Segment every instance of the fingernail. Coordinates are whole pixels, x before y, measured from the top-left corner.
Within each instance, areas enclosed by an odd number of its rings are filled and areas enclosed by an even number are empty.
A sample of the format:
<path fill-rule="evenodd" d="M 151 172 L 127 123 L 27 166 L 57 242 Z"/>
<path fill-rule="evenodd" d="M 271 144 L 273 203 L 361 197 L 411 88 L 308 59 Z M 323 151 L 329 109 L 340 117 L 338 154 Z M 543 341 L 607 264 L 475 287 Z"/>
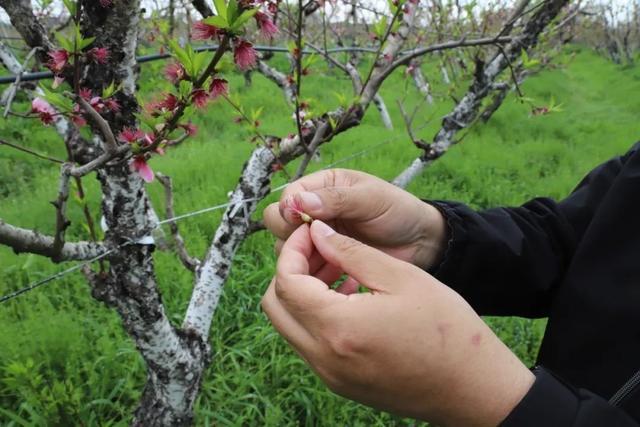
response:
<path fill-rule="evenodd" d="M 298 194 L 305 210 L 316 210 L 322 208 L 322 202 L 318 195 L 314 193 L 310 192 L 302 192 Z"/>
<path fill-rule="evenodd" d="M 328 225 L 321 221 L 317 220 L 313 222 L 312 227 L 315 227 L 319 235 L 325 237 L 335 234 L 335 230 L 334 230 Z"/>

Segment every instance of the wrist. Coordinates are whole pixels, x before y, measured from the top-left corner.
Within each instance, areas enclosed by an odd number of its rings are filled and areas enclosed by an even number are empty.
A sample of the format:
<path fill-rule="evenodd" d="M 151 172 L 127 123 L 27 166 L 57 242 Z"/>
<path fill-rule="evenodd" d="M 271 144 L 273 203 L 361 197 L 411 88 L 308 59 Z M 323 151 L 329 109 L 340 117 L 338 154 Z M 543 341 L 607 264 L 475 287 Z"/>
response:
<path fill-rule="evenodd" d="M 434 206 L 426 202 L 420 201 L 420 216 L 419 247 L 417 251 L 414 264 L 421 268 L 426 270 L 438 265 L 442 260 L 446 251 L 448 238 L 448 233 L 446 220 L 442 213 Z"/>

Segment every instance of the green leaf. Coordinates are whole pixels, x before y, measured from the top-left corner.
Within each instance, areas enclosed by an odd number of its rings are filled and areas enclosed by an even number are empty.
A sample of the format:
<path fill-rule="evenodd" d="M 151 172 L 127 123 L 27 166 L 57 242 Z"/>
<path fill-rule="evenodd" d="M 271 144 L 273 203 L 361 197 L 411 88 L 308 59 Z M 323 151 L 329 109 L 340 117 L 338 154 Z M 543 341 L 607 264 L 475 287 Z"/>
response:
<path fill-rule="evenodd" d="M 66 8 L 69 12 L 72 17 L 76 15 L 76 5 L 75 1 L 71 0 L 63 0 L 63 2 Z"/>
<path fill-rule="evenodd" d="M 173 39 L 169 39 L 168 44 L 169 44 L 169 48 L 178 61 L 179 61 L 188 73 L 192 67 L 192 62 L 191 58 L 185 49 L 181 48 L 178 42 Z M 194 76 L 190 74 L 190 76 Z"/>
<path fill-rule="evenodd" d="M 193 85 L 190 81 L 182 80 L 179 84 L 178 88 L 179 94 L 182 99 L 187 99 L 190 95 L 192 91 L 193 87 Z"/>
<path fill-rule="evenodd" d="M 217 27 L 220 29 L 225 29 L 229 28 L 229 24 L 226 19 L 221 16 L 214 16 L 206 18 L 202 21 L 205 23 Z"/>
<path fill-rule="evenodd" d="M 374 32 L 376 36 L 381 40 L 384 36 L 386 32 L 387 26 L 387 20 L 386 16 L 383 16 L 378 22 L 374 24 Z"/>
<path fill-rule="evenodd" d="M 213 0 L 217 15 L 222 16 L 227 16 L 227 7 L 224 0 Z"/>
<path fill-rule="evenodd" d="M 242 26 L 258 12 L 258 11 L 257 7 L 256 9 L 252 9 L 244 11 L 233 23 L 232 28 L 233 31 L 236 31 L 242 28 Z"/>
<path fill-rule="evenodd" d="M 235 0 L 229 0 L 229 2 L 227 6 L 227 10 L 226 14 L 227 20 L 231 25 L 233 25 L 237 17 L 238 9 L 237 1 Z"/>
<path fill-rule="evenodd" d="M 193 66 L 194 76 L 198 76 L 203 72 L 205 71 L 205 68 L 208 62 L 207 60 L 208 58 L 208 54 L 204 52 L 198 52 L 200 53 L 195 53 L 193 60 Z"/>
<path fill-rule="evenodd" d="M 55 32 L 55 37 L 58 43 L 61 47 L 69 52 L 73 52 L 74 50 L 74 45 L 73 41 L 65 37 L 65 36 L 58 32 Z"/>
<path fill-rule="evenodd" d="M 93 43 L 95 39 L 95 37 L 90 37 L 85 39 L 81 38 L 78 43 L 79 46 L 78 47 L 79 50 L 83 50 L 84 49 Z"/>
<path fill-rule="evenodd" d="M 103 89 L 102 94 L 102 98 L 106 99 L 110 97 L 120 88 L 116 86 L 114 81 L 112 81 L 107 87 Z"/>
<path fill-rule="evenodd" d="M 41 87 L 43 91 L 43 98 L 57 109 L 66 112 L 71 110 L 73 106 L 73 102 L 68 98 L 59 93 L 49 90 L 45 87 Z"/>

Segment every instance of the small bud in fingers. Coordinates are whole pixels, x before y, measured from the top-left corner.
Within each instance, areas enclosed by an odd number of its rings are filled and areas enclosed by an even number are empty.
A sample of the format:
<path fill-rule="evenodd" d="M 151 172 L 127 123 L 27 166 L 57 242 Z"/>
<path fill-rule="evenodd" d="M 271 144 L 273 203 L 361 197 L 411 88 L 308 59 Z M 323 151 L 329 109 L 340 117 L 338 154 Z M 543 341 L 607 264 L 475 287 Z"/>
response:
<path fill-rule="evenodd" d="M 302 205 L 300 200 L 291 195 L 286 200 L 286 207 L 290 209 L 293 217 L 301 220 L 306 223 L 310 224 L 314 220 L 311 216 L 304 212 Z"/>

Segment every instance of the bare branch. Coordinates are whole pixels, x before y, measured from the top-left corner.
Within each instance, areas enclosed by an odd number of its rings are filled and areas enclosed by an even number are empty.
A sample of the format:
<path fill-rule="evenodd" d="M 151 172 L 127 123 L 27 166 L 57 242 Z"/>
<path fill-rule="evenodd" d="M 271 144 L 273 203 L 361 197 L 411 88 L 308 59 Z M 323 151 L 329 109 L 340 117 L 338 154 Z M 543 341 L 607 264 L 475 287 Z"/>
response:
<path fill-rule="evenodd" d="M 34 47 L 27 55 L 22 65 L 16 74 L 16 80 L 11 85 L 9 89 L 9 93 L 5 101 L 5 110 L 3 116 L 5 118 L 7 117 L 10 111 L 10 108 L 17 91 L 20 86 L 22 75 L 28 63 L 36 52 L 42 48 L 38 47 Z"/>
<path fill-rule="evenodd" d="M 48 257 L 53 259 L 54 253 L 54 237 L 45 235 L 33 230 L 16 227 L 7 223 L 0 219 L 0 244 L 6 245 L 10 247 L 17 253 L 31 253 Z M 62 247 L 57 258 L 56 262 L 65 261 L 83 261 L 92 259 L 106 252 L 107 248 L 102 243 L 84 242 L 66 242 Z"/>
<path fill-rule="evenodd" d="M 113 154 L 117 152 L 118 145 L 108 122 L 82 97 L 68 93 L 66 94 L 75 99 L 80 105 L 89 115 L 98 127 L 103 135 L 107 154 Z"/>
<path fill-rule="evenodd" d="M 56 163 L 63 164 L 64 162 L 63 160 L 48 156 L 49 155 L 42 154 L 22 146 L 15 144 L 2 140 L 0 140 L 0 145 L 4 145 L 18 150 L 34 156 L 42 159 L 50 161 Z"/>
<path fill-rule="evenodd" d="M 119 145 L 114 153 L 104 153 L 90 162 L 81 166 L 75 167 L 70 171 L 70 174 L 75 177 L 81 177 L 86 175 L 91 172 L 96 170 L 108 162 L 120 156 L 129 152 L 131 148 L 129 145 Z"/>
<path fill-rule="evenodd" d="M 48 38 L 46 30 L 35 16 L 32 9 L 30 0 L 0 0 L 0 7 L 2 7 L 10 18 L 12 24 L 21 35 L 28 46 L 32 48 L 41 46 L 44 50 L 39 51 L 38 56 L 42 62 L 46 62 L 46 52 L 53 49 L 54 46 Z"/>
<path fill-rule="evenodd" d="M 201 262 L 196 258 L 190 256 L 187 250 L 183 239 L 179 232 L 177 222 L 169 222 L 170 229 L 174 240 L 176 250 L 180 260 L 185 267 L 192 272 L 196 272 Z M 165 191 L 165 202 L 166 216 L 167 220 L 173 219 L 175 217 L 172 181 L 170 177 L 157 173 L 156 177 L 163 186 Z"/>
<path fill-rule="evenodd" d="M 291 181 L 294 181 L 302 177 L 311 160 L 314 156 L 317 149 L 322 142 L 327 130 L 329 129 L 329 125 L 327 122 L 323 122 L 322 124 L 317 127 L 313 138 L 308 146 L 308 151 L 305 156 L 302 160 L 298 168 L 296 173 Z"/>
<path fill-rule="evenodd" d="M 192 4 L 195 8 L 202 16 L 204 18 L 215 15 L 214 14 L 214 13 L 205 0 L 192 0 L 191 2 Z"/>
<path fill-rule="evenodd" d="M 64 163 L 61 167 L 58 195 L 57 199 L 55 201 L 51 202 L 56 209 L 56 228 L 52 250 L 52 260 L 57 262 L 65 242 L 65 232 L 70 223 L 66 217 L 66 208 L 69 192 L 70 171 L 72 166 L 68 163 Z"/>

